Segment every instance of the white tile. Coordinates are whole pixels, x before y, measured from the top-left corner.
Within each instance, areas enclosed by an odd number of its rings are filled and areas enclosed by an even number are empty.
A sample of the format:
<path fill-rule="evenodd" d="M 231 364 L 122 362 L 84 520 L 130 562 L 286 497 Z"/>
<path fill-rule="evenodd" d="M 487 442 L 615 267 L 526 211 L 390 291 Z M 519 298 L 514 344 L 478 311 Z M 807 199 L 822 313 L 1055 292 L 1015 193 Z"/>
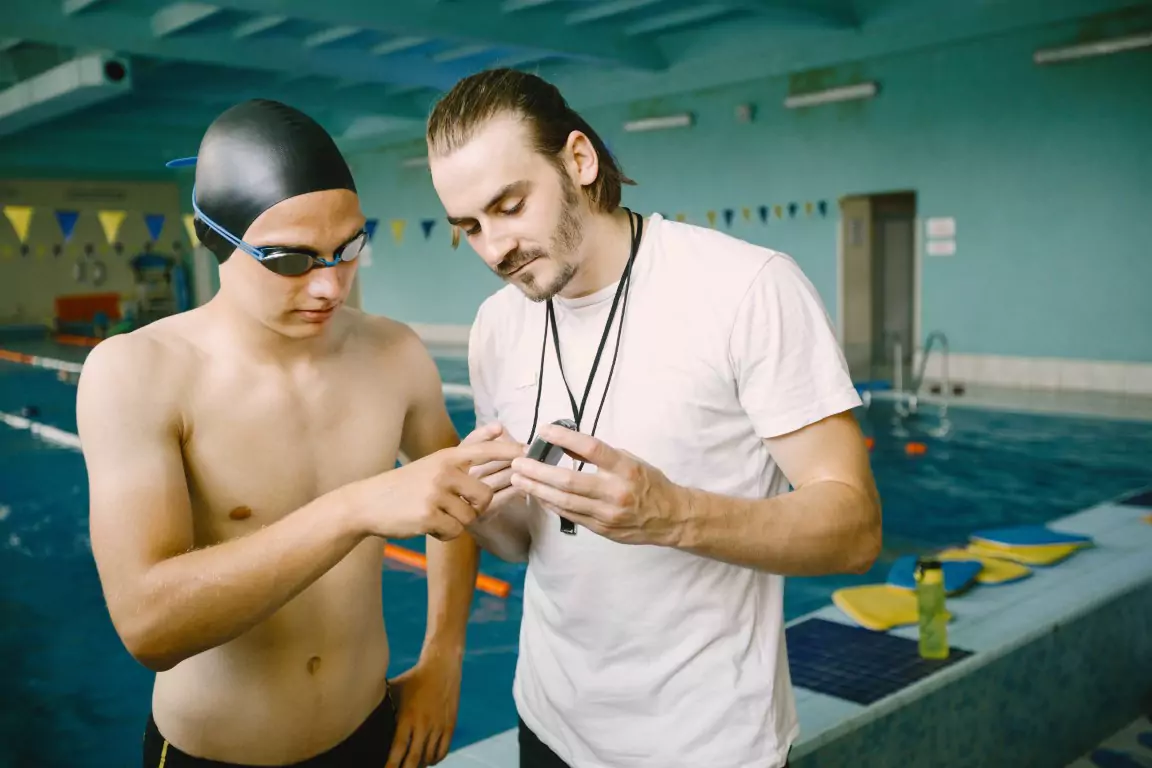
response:
<path fill-rule="evenodd" d="M 1032 362 L 1029 358 L 1004 356 L 996 358 L 995 368 L 996 384 L 1009 387 L 1026 389 L 1030 387 L 1032 374 Z"/>
<path fill-rule="evenodd" d="M 1098 364 L 1091 361 L 1070 359 L 1062 361 L 1060 368 L 1060 390 L 1075 391 L 1083 392 L 1099 390 L 1101 377 Z"/>
<path fill-rule="evenodd" d="M 1144 363 L 1131 363 L 1126 366 L 1124 377 L 1124 390 L 1127 394 L 1144 395 L 1152 395 L 1152 364 Z"/>
<path fill-rule="evenodd" d="M 1059 389 L 1060 379 L 1060 370 L 1061 360 L 1052 358 L 1034 358 L 1031 362 L 1031 367 L 1029 383 L 1031 388 L 1039 390 L 1052 391 Z"/>

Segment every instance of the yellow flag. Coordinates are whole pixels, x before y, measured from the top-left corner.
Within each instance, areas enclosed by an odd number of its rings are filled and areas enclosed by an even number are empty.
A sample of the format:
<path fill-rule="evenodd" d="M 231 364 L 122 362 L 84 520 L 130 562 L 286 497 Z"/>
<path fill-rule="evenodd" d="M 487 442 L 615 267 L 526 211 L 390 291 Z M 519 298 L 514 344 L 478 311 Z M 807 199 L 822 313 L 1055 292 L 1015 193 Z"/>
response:
<path fill-rule="evenodd" d="M 22 206 L 10 205 L 4 207 L 4 212 L 11 223 L 21 243 L 25 243 L 29 231 L 33 208 L 28 206 Z"/>
<path fill-rule="evenodd" d="M 783 209 L 781 205 L 774 205 L 774 211 L 776 218 L 783 218 Z"/>
<path fill-rule="evenodd" d="M 398 244 L 402 242 L 405 225 L 405 220 L 399 219 L 395 219 L 391 221 L 391 227 L 394 239 Z"/>
<path fill-rule="evenodd" d="M 742 207 L 742 215 L 745 221 L 751 221 L 751 212 L 752 214 L 751 208 L 747 207 Z"/>
<path fill-rule="evenodd" d="M 806 215 L 811 215 L 813 210 L 813 202 L 805 202 L 805 211 Z"/>
<path fill-rule="evenodd" d="M 196 235 L 194 223 L 194 214 L 183 214 L 183 222 L 191 244 L 194 248 L 199 241 Z"/>
<path fill-rule="evenodd" d="M 687 218 L 686 214 L 682 213 L 677 213 L 675 216 L 675 220 L 678 222 L 686 222 Z"/>
<path fill-rule="evenodd" d="M 106 237 L 107 243 L 111 244 L 117 241 L 119 229 L 126 215 L 126 211 L 116 210 L 98 211 L 98 217 Z"/>
<path fill-rule="evenodd" d="M 715 226 L 716 219 L 717 213 L 713 210 L 709 210 L 706 215 L 710 226 Z"/>

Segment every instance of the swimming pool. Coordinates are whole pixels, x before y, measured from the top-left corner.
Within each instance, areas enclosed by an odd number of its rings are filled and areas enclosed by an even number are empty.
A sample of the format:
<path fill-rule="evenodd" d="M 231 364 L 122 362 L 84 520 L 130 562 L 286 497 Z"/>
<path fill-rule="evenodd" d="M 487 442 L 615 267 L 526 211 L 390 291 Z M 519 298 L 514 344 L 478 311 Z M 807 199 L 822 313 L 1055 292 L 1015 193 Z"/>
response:
<path fill-rule="evenodd" d="M 45 443 L 28 432 L 0 425 L 0 656 L 6 662 L 4 707 L 0 714 L 0 764 L 72 766 L 138 765 L 141 730 L 148 710 L 152 675 L 125 653 L 108 620 L 87 541 L 87 492 L 82 458 L 77 451 Z M 858 576 L 788 579 L 784 606 L 789 619 L 827 605 L 833 589 L 849 584 L 881 581 L 896 556 L 963 540 L 973 529 L 1004 524 L 1047 521 L 1148 484 L 1152 453 L 1152 424 L 952 407 L 949 414 L 953 430 L 944 438 L 931 436 L 937 418 L 929 405 L 914 422 L 899 420 L 891 404 L 879 401 L 857 413 L 874 444 L 871 458 L 885 506 L 885 548 L 871 572 Z M 459 720 L 453 744 L 457 748 L 513 727 L 517 721 L 510 691 L 516 657 L 524 568 L 483 556 L 481 570 L 513 584 L 507 600 L 477 593 L 470 625 Z M 50 372 L 0 360 L 0 411 L 17 412 L 30 405 L 38 409 L 38 420 L 74 433 L 75 388 Z M 415 661 L 424 633 L 426 594 L 422 574 L 390 564 L 381 577 L 396 672 Z M 474 421 L 467 398 L 449 397 L 449 410 L 462 436 L 472 430 Z M 462 359 L 439 360 L 445 382 L 466 384 L 468 370 Z M 70 348 L 55 356 L 80 360 L 83 352 Z M 924 443 L 925 452 L 908 454 L 907 442 Z M 36 341 L 38 349 L 23 350 L 48 355 L 52 347 Z M 422 550 L 421 542 L 408 540 L 403 545 Z"/>

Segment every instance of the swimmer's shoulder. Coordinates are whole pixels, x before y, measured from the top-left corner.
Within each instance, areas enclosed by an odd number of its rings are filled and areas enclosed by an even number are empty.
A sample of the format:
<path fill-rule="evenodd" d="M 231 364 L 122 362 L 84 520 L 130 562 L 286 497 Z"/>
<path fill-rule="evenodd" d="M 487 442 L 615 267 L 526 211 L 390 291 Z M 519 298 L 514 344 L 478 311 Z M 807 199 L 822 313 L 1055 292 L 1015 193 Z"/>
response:
<path fill-rule="evenodd" d="M 149 407 L 168 410 L 176 407 L 187 388 L 193 386 L 198 371 L 202 370 L 202 352 L 192 338 L 197 318 L 185 316 L 191 312 L 161 319 L 133 331 L 109 337 L 94 347 L 85 359 L 80 375 L 78 397 L 88 402 L 101 402 L 108 398 L 122 401 L 125 407 Z M 101 394 L 91 398 L 92 390 L 104 390 Z"/>
<path fill-rule="evenodd" d="M 415 329 L 406 323 L 388 317 L 347 309 L 350 326 L 349 339 L 356 358 L 366 360 L 392 371 L 402 368 L 418 370 L 432 360 L 431 354 Z"/>

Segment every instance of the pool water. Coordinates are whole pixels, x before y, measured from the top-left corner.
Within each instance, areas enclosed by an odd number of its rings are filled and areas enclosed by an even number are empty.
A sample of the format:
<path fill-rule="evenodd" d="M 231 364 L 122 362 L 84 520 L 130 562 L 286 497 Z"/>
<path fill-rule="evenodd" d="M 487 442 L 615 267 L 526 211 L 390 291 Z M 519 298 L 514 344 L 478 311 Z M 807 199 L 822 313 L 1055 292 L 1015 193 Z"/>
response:
<path fill-rule="evenodd" d="M 0 729 L 0 766 L 66 765 L 76 768 L 138 764 L 140 739 L 149 705 L 152 676 L 124 651 L 110 624 L 88 546 L 86 477 L 82 456 L 74 450 L 51 446 L 28 433 L 0 425 L 0 655 L 5 664 Z M 849 584 L 882 581 L 895 557 L 964 540 L 969 532 L 986 527 L 1049 520 L 1152 483 L 1152 425 L 1101 419 L 1033 415 L 952 407 L 952 431 L 945 437 L 932 436 L 937 420 L 930 405 L 916 420 L 898 419 L 890 404 L 879 402 L 857 412 L 866 433 L 875 439 L 872 462 L 884 503 L 885 548 L 878 563 L 864 575 L 787 579 L 784 608 L 789 619 L 827 605 L 833 589 Z M 505 600 L 477 592 L 470 623 L 459 719 L 452 746 L 457 748 L 515 726 L 516 716 L 510 692 L 516 658 L 524 568 L 483 555 L 481 571 L 511 582 L 514 592 Z M 418 572 L 390 564 L 382 578 L 395 675 L 416 660 L 424 632 L 427 603 L 424 577 Z M 0 361 L 0 411 L 15 412 L 30 405 L 39 410 L 38 420 L 75 432 L 75 387 L 49 372 Z M 474 418 L 467 398 L 451 397 L 448 408 L 461 436 L 473 430 Z M 445 359 L 439 362 L 445 382 L 467 383 L 467 367 L 462 360 Z M 904 447 L 912 440 L 926 445 L 923 455 L 909 455 Z M 422 550 L 420 540 L 399 543 Z"/>

